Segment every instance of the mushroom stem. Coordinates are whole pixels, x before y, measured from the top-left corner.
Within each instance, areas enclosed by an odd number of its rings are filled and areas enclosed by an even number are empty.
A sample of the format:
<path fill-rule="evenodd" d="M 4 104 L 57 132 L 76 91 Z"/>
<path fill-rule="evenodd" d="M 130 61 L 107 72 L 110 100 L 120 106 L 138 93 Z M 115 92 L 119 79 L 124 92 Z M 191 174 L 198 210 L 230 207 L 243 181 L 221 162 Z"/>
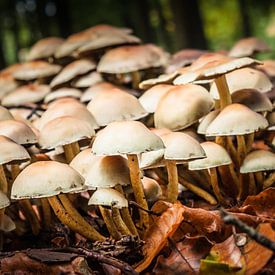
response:
<path fill-rule="evenodd" d="M 141 78 L 140 73 L 139 71 L 133 71 L 135 72 L 131 72 L 132 83 L 132 87 L 135 89 L 139 89 L 139 83 L 141 82 Z"/>
<path fill-rule="evenodd" d="M 238 159 L 239 165 L 240 167 L 245 157 L 246 153 L 246 148 L 245 139 L 243 135 L 239 135 L 235 136 L 237 137 L 237 145 Z"/>
<path fill-rule="evenodd" d="M 264 180 L 263 185 L 263 189 L 265 189 L 271 186 L 275 183 L 275 172 L 274 172 L 270 174 L 268 178 Z"/>
<path fill-rule="evenodd" d="M 12 164 L 11 167 L 12 180 L 14 181 L 19 174 L 20 173 L 20 169 L 18 164 Z"/>
<path fill-rule="evenodd" d="M 231 95 L 228 87 L 225 75 L 224 74 L 216 78 L 215 79 L 215 83 L 219 94 L 220 100 L 220 108 L 222 109 L 228 105 L 232 103 Z"/>
<path fill-rule="evenodd" d="M 8 191 L 8 184 L 4 169 L 3 165 L 0 165 L 0 188 L 6 195 Z"/>
<path fill-rule="evenodd" d="M 255 195 L 257 193 L 257 189 L 254 176 L 253 173 L 249 173 L 249 195 Z"/>
<path fill-rule="evenodd" d="M 255 172 L 254 175 L 256 180 L 256 184 L 258 188 L 259 191 L 261 191 L 263 187 L 264 177 L 262 172 L 260 170 L 259 172 Z"/>
<path fill-rule="evenodd" d="M 113 220 L 109 210 L 102 206 L 99 206 L 99 209 L 103 219 L 110 234 L 115 240 L 119 240 L 121 237 L 121 235 L 117 229 L 115 224 Z"/>
<path fill-rule="evenodd" d="M 216 136 L 215 140 L 215 144 L 216 143 L 221 146 L 225 148 L 226 148 L 226 137 L 222 136 Z"/>
<path fill-rule="evenodd" d="M 248 194 L 249 188 L 249 175 L 247 174 L 240 174 L 240 187 L 238 196 L 238 200 L 241 200 L 246 198 Z"/>
<path fill-rule="evenodd" d="M 231 174 L 230 169 L 227 165 L 222 165 L 217 168 L 218 171 L 220 176 L 220 180 L 223 187 L 223 189 L 226 194 L 231 197 L 236 197 L 238 193 L 238 185 L 235 184 L 234 179 L 233 179 Z M 231 183 L 234 182 L 234 184 Z"/>
<path fill-rule="evenodd" d="M 50 227 L 51 221 L 51 208 L 47 199 L 46 198 L 42 198 L 41 201 L 43 217 L 43 222 L 44 224 L 46 229 L 48 229 Z"/>
<path fill-rule="evenodd" d="M 129 164 L 131 182 L 136 202 L 143 208 L 147 210 L 148 210 L 148 206 L 143 189 L 143 188 L 140 177 L 140 173 L 137 155 L 131 154 L 127 154 L 128 160 L 128 166 Z M 141 228 L 145 231 L 146 231 L 149 226 L 149 217 L 148 213 L 144 211 L 139 209 L 140 223 Z"/>
<path fill-rule="evenodd" d="M 139 235 L 134 223 L 131 216 L 128 208 L 124 207 L 121 210 L 121 214 L 124 222 L 129 229 L 132 234 L 137 236 Z M 122 194 L 124 194 L 123 189 L 121 185 L 117 185 L 115 188 L 116 190 Z"/>
<path fill-rule="evenodd" d="M 4 231 L 0 230 L 0 251 L 1 251 L 3 250 L 4 240 L 3 232 Z M 2 227 L 3 220 L 4 218 L 5 208 L 1 209 L 0 210 L 0 226 Z"/>
<path fill-rule="evenodd" d="M 132 235 L 130 231 L 122 219 L 119 209 L 115 207 L 112 207 L 112 214 L 113 220 L 119 232 L 123 235 Z"/>
<path fill-rule="evenodd" d="M 40 225 L 37 215 L 35 213 L 29 200 L 25 199 L 19 201 L 19 205 L 22 209 L 24 215 L 29 222 L 31 226 L 32 231 L 35 236 L 39 234 L 41 228 Z"/>
<path fill-rule="evenodd" d="M 240 185 L 239 180 L 237 175 L 235 171 L 233 163 L 229 164 L 228 166 L 230 173 L 230 174 L 236 187 L 239 193 Z"/>
<path fill-rule="evenodd" d="M 94 232 L 89 230 L 87 227 L 83 227 L 83 225 L 78 223 L 63 207 L 56 196 L 52 196 L 54 197 L 49 197 L 48 200 L 54 212 L 57 217 L 62 223 L 66 225 L 72 230 L 75 232 L 80 234 L 86 238 L 93 241 L 104 241 L 105 239 L 106 238 L 99 234 L 94 234 Z"/>
<path fill-rule="evenodd" d="M 76 140 L 76 142 L 69 144 L 67 144 L 63 146 L 65 155 L 67 162 L 68 163 L 72 162 L 71 161 L 79 152 L 80 151 L 78 142 Z"/>
<path fill-rule="evenodd" d="M 90 234 L 93 234 L 94 238 L 95 239 L 99 240 L 104 237 L 103 236 L 93 228 L 91 224 L 90 224 L 83 218 L 72 204 L 71 202 L 66 195 L 67 194 L 62 194 L 58 195 L 58 197 L 60 200 L 64 208 L 71 217 L 80 225 L 87 230 L 90 231 Z"/>
<path fill-rule="evenodd" d="M 214 193 L 219 202 L 223 205 L 225 205 L 227 204 L 221 193 L 219 186 L 218 181 L 217 171 L 215 167 L 209 169 L 210 175 L 211 183 L 213 190 Z"/>
<path fill-rule="evenodd" d="M 247 134 L 246 137 L 245 144 L 246 142 L 246 153 L 249 153 L 252 147 L 254 142 L 254 138 L 255 134 L 253 133 L 249 133 L 251 134 Z"/>
<path fill-rule="evenodd" d="M 202 198 L 208 202 L 212 205 L 216 205 L 217 203 L 216 199 L 210 194 L 201 188 L 185 180 L 184 178 L 180 177 L 179 176 L 179 180 L 180 184 L 181 184 L 189 190 L 198 196 Z"/>
<path fill-rule="evenodd" d="M 227 149 L 235 165 L 238 165 L 238 158 L 237 151 L 233 143 L 232 138 L 231 136 L 227 136 Z"/>
<path fill-rule="evenodd" d="M 168 174 L 168 180 L 167 197 L 169 202 L 174 203 L 177 201 L 178 193 L 178 173 L 177 168 L 176 161 L 172 160 L 166 160 L 166 166 Z"/>

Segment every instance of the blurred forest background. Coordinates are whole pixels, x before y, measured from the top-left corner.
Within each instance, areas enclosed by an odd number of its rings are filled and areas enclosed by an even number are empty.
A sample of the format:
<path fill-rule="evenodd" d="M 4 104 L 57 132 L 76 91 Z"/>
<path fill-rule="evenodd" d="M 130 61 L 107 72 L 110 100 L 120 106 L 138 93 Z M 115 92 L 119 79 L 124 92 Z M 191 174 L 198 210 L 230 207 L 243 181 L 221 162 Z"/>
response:
<path fill-rule="evenodd" d="M 145 42 L 153 42 L 165 48 L 172 53 L 183 48 L 192 48 L 216 50 L 228 50 L 240 37 L 257 36 L 267 42 L 274 50 L 270 53 L 265 54 L 264 58 L 275 58 L 275 0 L 270 0 L 0 0 L 0 67 L 2 68 L 21 59 L 31 45 L 42 37 L 53 36 L 65 37 L 71 34 L 100 23 L 104 23 L 132 28 L 135 34 Z"/>

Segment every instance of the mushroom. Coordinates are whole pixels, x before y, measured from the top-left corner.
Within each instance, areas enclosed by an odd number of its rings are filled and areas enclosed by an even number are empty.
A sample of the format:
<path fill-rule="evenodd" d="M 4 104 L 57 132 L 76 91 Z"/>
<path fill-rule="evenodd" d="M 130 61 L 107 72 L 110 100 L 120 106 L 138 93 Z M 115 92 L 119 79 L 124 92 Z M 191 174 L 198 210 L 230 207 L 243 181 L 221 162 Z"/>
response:
<path fill-rule="evenodd" d="M 0 121 L 11 120 L 15 119 L 14 118 L 10 111 L 4 107 L 2 106 L 0 106 Z"/>
<path fill-rule="evenodd" d="M 44 102 L 47 103 L 48 103 L 61 98 L 73 98 L 80 99 L 81 95 L 82 97 L 82 93 L 80 90 L 72 88 L 68 88 L 64 87 L 56 90 L 50 93 L 44 98 Z"/>
<path fill-rule="evenodd" d="M 103 79 L 101 76 L 101 74 L 95 71 L 93 71 L 85 75 L 81 76 L 72 82 L 72 86 L 76 88 L 87 88 L 95 85 L 95 84 L 99 83 L 103 81 Z"/>
<path fill-rule="evenodd" d="M 152 205 L 154 203 L 159 199 L 162 197 L 162 190 L 158 182 L 152 178 L 146 177 L 145 176 L 141 179 L 143 187 L 145 196 L 148 203 Z"/>

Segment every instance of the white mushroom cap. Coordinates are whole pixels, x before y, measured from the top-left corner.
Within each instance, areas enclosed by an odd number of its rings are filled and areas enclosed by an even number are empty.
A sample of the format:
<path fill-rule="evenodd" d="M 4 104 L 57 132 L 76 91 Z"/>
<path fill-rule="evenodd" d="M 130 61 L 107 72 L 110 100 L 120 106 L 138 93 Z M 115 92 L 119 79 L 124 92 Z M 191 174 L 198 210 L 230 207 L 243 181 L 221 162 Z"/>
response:
<path fill-rule="evenodd" d="M 4 107 L 2 106 L 0 106 L 0 121 L 8 120 L 12 120 L 14 119 L 10 111 Z"/>
<path fill-rule="evenodd" d="M 86 178 L 85 185 L 88 189 L 105 188 L 115 187 L 116 185 L 120 185 L 124 186 L 129 185 L 131 181 L 130 178 L 130 174 L 128 165 L 127 160 L 121 156 L 101 156 L 95 161 L 93 165 L 91 165 L 87 172 Z"/>
<path fill-rule="evenodd" d="M 140 103 L 137 98 L 123 91 L 112 92 L 114 90 L 109 90 L 111 91 L 100 94 L 93 99 L 87 106 L 87 108 L 91 113 L 99 126 L 105 126 L 112 122 L 116 121 L 133 120 L 137 120 L 148 115 L 148 114 L 144 109 Z"/>
<path fill-rule="evenodd" d="M 124 207 L 128 207 L 128 202 L 124 196 L 119 192 L 113 189 L 109 188 L 103 188 L 95 191 L 91 197 L 88 203 L 88 205 L 95 205 L 112 206 L 120 209 Z"/>
<path fill-rule="evenodd" d="M 206 131 L 206 135 L 211 136 L 217 136 L 238 135 L 249 134 L 268 127 L 268 123 L 266 119 L 261 115 L 251 110 L 247 106 L 235 103 L 225 107 L 219 114 L 210 124 Z"/>
<path fill-rule="evenodd" d="M 93 137 L 95 133 L 94 129 L 85 121 L 69 116 L 63 116 L 50 121 L 41 129 L 39 137 L 39 143 L 42 149 L 50 149 L 54 148 L 68 144 L 85 139 Z"/>
<path fill-rule="evenodd" d="M 275 154 L 271 152 L 263 150 L 256 150 L 251 152 L 245 157 L 245 158 L 241 167 L 240 170 L 241 173 L 251 173 L 255 172 L 264 171 L 275 170 Z"/>
<path fill-rule="evenodd" d="M 164 148 L 164 144 L 160 138 L 154 134 L 140 122 L 136 121 L 124 121 L 120 122 L 112 122 L 104 129 L 100 133 L 95 139 L 92 148 L 92 153 L 99 155 L 107 155 L 130 154 L 137 154 L 145 152 L 150 151 L 156 150 Z"/>
<path fill-rule="evenodd" d="M 139 163 L 140 169 L 144 170 L 147 169 L 151 169 L 165 166 L 164 157 L 164 155 L 165 149 L 162 149 L 153 151 L 146 152 L 141 154 L 139 158 Z"/>
<path fill-rule="evenodd" d="M 77 193 L 83 191 L 84 180 L 81 175 L 68 165 L 54 161 L 39 161 L 29 165 L 18 175 L 13 184 L 11 192 L 11 199 L 19 199 L 38 198 L 49 197 L 57 195 L 61 193 Z"/>
<path fill-rule="evenodd" d="M 33 144 L 37 142 L 37 138 L 35 134 L 31 128 L 27 125 L 24 123 L 20 121 L 10 120 L 6 120 L 4 121 L 0 121 L 0 134 L 9 138 L 15 142 L 22 145 L 27 144 Z"/>
<path fill-rule="evenodd" d="M 205 135 L 207 130 L 207 129 L 214 119 L 217 117 L 220 112 L 221 111 L 217 109 L 217 110 L 212 111 L 210 112 L 200 120 L 200 123 L 197 129 L 197 131 L 200 135 L 201 134 Z"/>
<path fill-rule="evenodd" d="M 268 130 L 273 131 L 271 130 L 275 130 L 275 111 L 274 111 L 270 113 L 269 113 L 266 118 L 267 118 L 269 125 L 269 126 Z"/>
<path fill-rule="evenodd" d="M 229 164 L 233 163 L 229 155 L 225 149 L 221 146 L 213 142 L 204 142 L 200 144 L 205 152 L 207 158 L 195 160 L 188 163 L 188 169 L 191 170 L 196 170 L 207 169 Z"/>
<path fill-rule="evenodd" d="M 44 102 L 47 103 L 48 103 L 57 99 L 67 97 L 71 97 L 79 99 L 82 95 L 82 92 L 80 90 L 72 88 L 67 88 L 61 88 L 57 90 L 53 91 L 47 95 L 44 99 Z"/>
<path fill-rule="evenodd" d="M 30 157 L 28 153 L 24 147 L 16 143 L 10 139 L 4 136 L 0 136 L 0 165 L 1 165 L 12 162 L 18 162 L 25 161 L 30 159 Z"/>
<path fill-rule="evenodd" d="M 10 201 L 6 194 L 2 191 L 0 189 L 0 209 L 2 209 L 10 205 Z"/>
<path fill-rule="evenodd" d="M 103 80 L 101 76 L 98 72 L 94 71 L 93 71 L 89 73 L 85 75 L 84 75 L 73 81 L 72 86 L 78 88 L 86 88 L 94 85 L 98 83 L 103 81 Z"/>
<path fill-rule="evenodd" d="M 145 196 L 147 201 L 152 202 L 154 202 L 159 199 L 162 195 L 162 190 L 160 186 L 156 180 L 146 177 L 144 177 L 141 179 L 144 191 Z"/>

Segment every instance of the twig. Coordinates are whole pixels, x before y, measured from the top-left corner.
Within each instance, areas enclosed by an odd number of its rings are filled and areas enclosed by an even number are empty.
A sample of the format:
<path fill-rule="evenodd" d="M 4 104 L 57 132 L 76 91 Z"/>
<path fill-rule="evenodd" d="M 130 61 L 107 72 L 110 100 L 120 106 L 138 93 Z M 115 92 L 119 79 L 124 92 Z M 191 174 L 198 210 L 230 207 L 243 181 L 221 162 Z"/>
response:
<path fill-rule="evenodd" d="M 154 212 L 155 211 L 145 209 L 135 202 L 133 201 L 129 201 L 129 204 L 138 208 L 142 210 L 143 211 L 147 212 L 148 214 L 157 216 L 161 216 L 161 214 Z"/>
<path fill-rule="evenodd" d="M 275 242 L 269 239 L 263 235 L 253 228 L 244 223 L 237 218 L 222 209 L 220 209 L 221 216 L 226 224 L 231 224 L 237 226 L 241 231 L 245 233 L 251 238 L 263 246 L 275 252 Z"/>

